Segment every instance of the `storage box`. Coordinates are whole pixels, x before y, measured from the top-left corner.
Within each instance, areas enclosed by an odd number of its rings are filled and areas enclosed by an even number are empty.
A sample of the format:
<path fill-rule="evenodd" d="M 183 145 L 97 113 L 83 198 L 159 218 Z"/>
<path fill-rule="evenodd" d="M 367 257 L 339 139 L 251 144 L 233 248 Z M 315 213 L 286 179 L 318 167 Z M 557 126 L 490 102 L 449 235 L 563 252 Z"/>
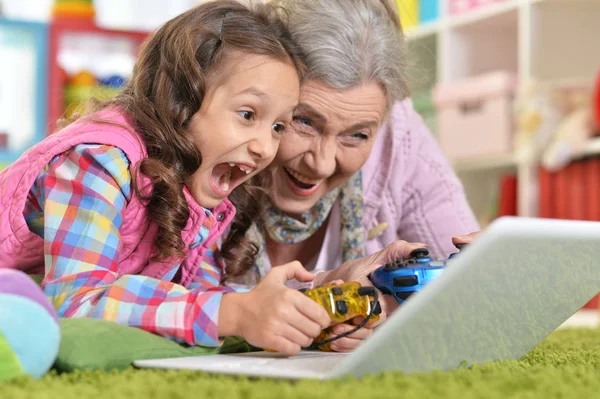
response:
<path fill-rule="evenodd" d="M 448 9 L 450 14 L 455 15 L 462 14 L 475 9 L 477 6 L 477 0 L 448 0 Z"/>
<path fill-rule="evenodd" d="M 495 4 L 495 3 L 499 3 L 507 1 L 505 0 L 476 0 L 476 6 L 477 8 Z"/>
<path fill-rule="evenodd" d="M 448 0 L 448 7 L 450 14 L 454 15 L 458 15 L 496 3 L 503 2 L 506 0 Z"/>
<path fill-rule="evenodd" d="M 439 4 L 441 0 L 420 0 L 419 5 L 419 22 L 423 24 L 424 23 L 433 22 L 439 18 Z"/>
<path fill-rule="evenodd" d="M 434 102 L 437 112 L 437 125 L 440 144 L 448 157 L 453 160 L 482 157 L 512 153 L 513 149 L 513 142 L 514 120 L 512 108 L 516 89 L 516 77 L 510 73 L 499 71 L 475 77 L 451 84 L 439 85 L 434 91 Z"/>

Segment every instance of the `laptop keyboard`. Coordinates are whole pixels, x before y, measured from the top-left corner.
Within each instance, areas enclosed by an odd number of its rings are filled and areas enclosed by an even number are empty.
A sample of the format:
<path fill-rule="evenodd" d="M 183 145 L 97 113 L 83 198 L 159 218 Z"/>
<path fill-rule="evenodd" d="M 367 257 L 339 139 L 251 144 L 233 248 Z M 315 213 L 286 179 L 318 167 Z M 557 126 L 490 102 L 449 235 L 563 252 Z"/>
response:
<path fill-rule="evenodd" d="M 243 368 L 254 369 L 275 368 L 283 372 L 288 371 L 298 371 L 303 370 L 318 373 L 325 373 L 334 369 L 347 355 L 343 353 L 311 352 L 303 352 L 298 355 L 291 357 L 286 357 L 278 354 L 270 353 L 261 352 L 252 354 L 239 354 L 235 356 L 235 363 L 230 359 L 227 363 L 227 368 Z"/>

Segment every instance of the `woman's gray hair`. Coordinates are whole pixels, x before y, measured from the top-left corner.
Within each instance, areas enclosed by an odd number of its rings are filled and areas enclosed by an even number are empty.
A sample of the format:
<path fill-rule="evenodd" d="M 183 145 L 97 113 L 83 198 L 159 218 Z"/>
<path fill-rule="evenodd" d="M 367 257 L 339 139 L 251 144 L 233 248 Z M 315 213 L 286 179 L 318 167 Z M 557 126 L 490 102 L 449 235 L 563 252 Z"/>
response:
<path fill-rule="evenodd" d="M 375 82 L 381 85 L 387 95 L 388 109 L 398 100 L 404 99 L 409 93 L 406 75 L 405 44 L 394 0 L 270 0 L 281 6 L 285 12 L 293 38 L 301 48 L 305 55 L 308 68 L 306 79 L 318 80 L 337 89 L 351 89 L 366 83 Z"/>

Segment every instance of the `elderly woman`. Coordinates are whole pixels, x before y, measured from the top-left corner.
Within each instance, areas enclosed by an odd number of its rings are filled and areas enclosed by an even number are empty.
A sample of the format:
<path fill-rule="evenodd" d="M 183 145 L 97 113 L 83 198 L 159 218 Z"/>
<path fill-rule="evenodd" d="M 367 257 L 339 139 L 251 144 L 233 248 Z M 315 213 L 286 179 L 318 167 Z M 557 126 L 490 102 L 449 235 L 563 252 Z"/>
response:
<path fill-rule="evenodd" d="M 469 237 L 458 237 L 480 229 L 468 205 L 461 185 L 439 147 L 408 99 L 408 84 L 405 74 L 406 57 L 400 23 L 392 0 L 279 0 L 289 16 L 290 30 L 307 57 L 308 76 L 301 89 L 300 103 L 293 117 L 293 128 L 283 136 L 273 169 L 273 179 L 269 191 L 270 203 L 265 204 L 264 219 L 246 234 L 260 247 L 255 263 L 241 279 L 247 285 L 255 284 L 274 266 L 297 260 L 316 275 L 313 284 L 318 285 L 337 280 L 369 282 L 366 276 L 375 268 L 386 262 L 408 255 L 412 249 L 426 244 L 434 258 L 445 258 L 456 251 L 452 241 L 469 241 Z M 350 350 L 369 333 L 363 331 L 352 338 L 340 339 L 331 346 L 336 350 Z M 388 296 L 387 311 L 394 302 Z"/>

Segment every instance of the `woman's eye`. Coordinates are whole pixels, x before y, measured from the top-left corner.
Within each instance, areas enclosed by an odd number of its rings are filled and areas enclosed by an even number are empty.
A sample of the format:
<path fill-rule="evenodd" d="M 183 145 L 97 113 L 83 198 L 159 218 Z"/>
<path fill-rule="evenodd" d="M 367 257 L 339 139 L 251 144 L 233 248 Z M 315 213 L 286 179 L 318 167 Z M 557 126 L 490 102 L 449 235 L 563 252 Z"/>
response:
<path fill-rule="evenodd" d="M 274 124 L 272 128 L 275 132 L 280 134 L 284 132 L 285 130 L 285 125 L 281 123 L 276 123 L 278 124 Z"/>
<path fill-rule="evenodd" d="M 238 114 L 244 118 L 244 119 L 249 121 L 253 121 L 255 117 L 255 113 L 253 111 L 249 111 L 245 110 L 246 111 L 239 111 Z"/>
<path fill-rule="evenodd" d="M 297 123 L 307 126 L 312 126 L 312 121 L 308 118 L 300 116 L 295 116 L 293 119 L 294 122 Z"/>
<path fill-rule="evenodd" d="M 356 139 L 363 140 L 368 140 L 369 136 L 361 132 L 359 132 L 352 134 L 351 137 Z"/>

